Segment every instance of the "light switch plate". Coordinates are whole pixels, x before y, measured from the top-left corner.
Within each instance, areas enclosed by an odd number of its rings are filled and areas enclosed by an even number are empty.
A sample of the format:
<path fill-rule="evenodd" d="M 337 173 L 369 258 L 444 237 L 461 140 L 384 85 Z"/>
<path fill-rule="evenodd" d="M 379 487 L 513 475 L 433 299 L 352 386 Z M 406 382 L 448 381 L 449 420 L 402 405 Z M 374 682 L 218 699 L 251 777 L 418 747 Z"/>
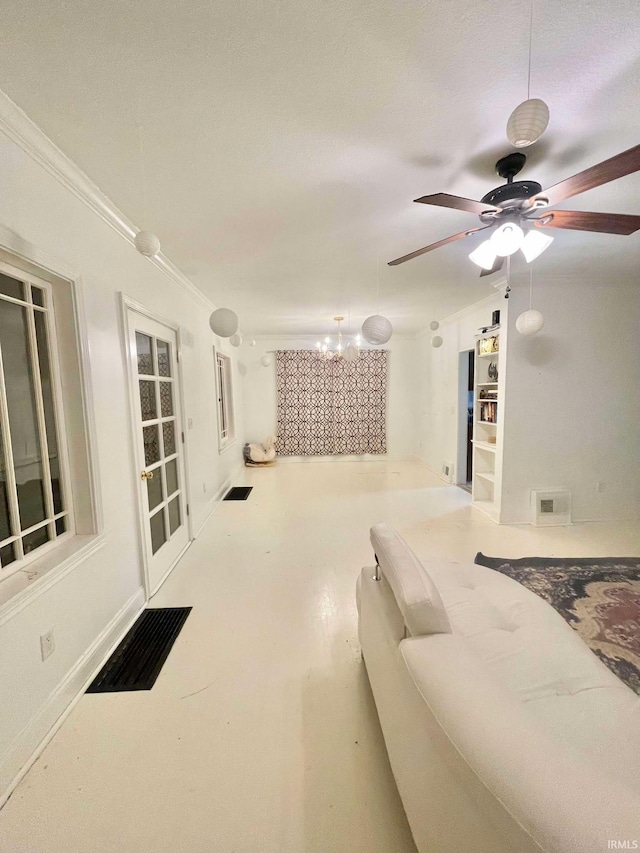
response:
<path fill-rule="evenodd" d="M 55 649 L 55 638 L 53 628 L 50 631 L 40 636 L 41 656 L 42 661 L 46 660 L 50 656 L 52 655 Z"/>

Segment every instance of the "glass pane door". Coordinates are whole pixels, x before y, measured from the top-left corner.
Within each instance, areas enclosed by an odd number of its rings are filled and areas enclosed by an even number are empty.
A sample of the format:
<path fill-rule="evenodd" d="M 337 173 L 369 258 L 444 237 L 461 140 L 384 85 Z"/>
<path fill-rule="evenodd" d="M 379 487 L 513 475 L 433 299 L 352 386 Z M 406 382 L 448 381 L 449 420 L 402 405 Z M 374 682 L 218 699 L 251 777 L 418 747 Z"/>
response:
<path fill-rule="evenodd" d="M 184 488 L 183 437 L 179 416 L 179 379 L 177 370 L 176 335 L 172 329 L 130 310 L 129 315 L 129 329 L 136 403 L 135 424 L 137 434 L 141 511 L 143 520 L 149 594 L 155 591 L 188 543 L 189 539 L 186 522 L 186 501 Z"/>

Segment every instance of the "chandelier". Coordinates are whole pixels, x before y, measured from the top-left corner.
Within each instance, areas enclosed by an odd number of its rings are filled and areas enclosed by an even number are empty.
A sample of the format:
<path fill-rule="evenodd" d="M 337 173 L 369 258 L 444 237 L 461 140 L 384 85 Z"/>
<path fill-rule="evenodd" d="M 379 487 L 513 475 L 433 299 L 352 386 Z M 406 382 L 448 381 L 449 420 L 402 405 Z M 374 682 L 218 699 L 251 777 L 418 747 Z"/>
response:
<path fill-rule="evenodd" d="M 321 358 L 327 360 L 344 358 L 348 362 L 353 362 L 357 360 L 360 351 L 361 335 L 359 334 L 355 336 L 354 340 L 349 340 L 345 345 L 340 324 L 344 320 L 344 316 L 335 316 L 334 319 L 337 324 L 337 332 L 333 339 L 329 335 L 322 341 L 316 342 L 316 351 Z"/>

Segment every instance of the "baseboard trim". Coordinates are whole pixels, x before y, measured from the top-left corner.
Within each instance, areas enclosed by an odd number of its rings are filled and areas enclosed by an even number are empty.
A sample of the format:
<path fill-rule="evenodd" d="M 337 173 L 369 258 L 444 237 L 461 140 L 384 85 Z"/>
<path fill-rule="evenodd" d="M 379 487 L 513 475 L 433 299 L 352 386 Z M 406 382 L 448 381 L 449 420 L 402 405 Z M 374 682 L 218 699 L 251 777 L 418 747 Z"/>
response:
<path fill-rule="evenodd" d="M 452 483 L 440 472 L 435 469 L 422 457 L 418 455 L 411 456 L 412 461 L 417 462 L 422 465 L 428 470 L 448 485 L 457 485 Z"/>
<path fill-rule="evenodd" d="M 204 528 L 217 509 L 224 496 L 231 486 L 233 482 L 245 466 L 241 461 L 234 469 L 219 488 L 214 496 L 209 503 L 209 508 L 205 510 L 201 521 L 196 529 L 194 524 L 193 540 L 197 539 Z"/>
<path fill-rule="evenodd" d="M 277 464 L 323 464 L 336 462 L 340 463 L 389 462 L 393 463 L 396 462 L 413 461 L 413 457 L 409 456 L 391 456 L 387 454 L 365 454 L 361 455 L 342 455 L 320 456 L 277 456 Z"/>
<path fill-rule="evenodd" d="M 123 606 L 80 658 L 27 725 L 14 740 L 0 760 L 0 809 L 4 806 L 18 785 L 36 761 L 80 699 L 89 683 L 126 633 L 145 606 L 145 594 L 142 586 Z"/>

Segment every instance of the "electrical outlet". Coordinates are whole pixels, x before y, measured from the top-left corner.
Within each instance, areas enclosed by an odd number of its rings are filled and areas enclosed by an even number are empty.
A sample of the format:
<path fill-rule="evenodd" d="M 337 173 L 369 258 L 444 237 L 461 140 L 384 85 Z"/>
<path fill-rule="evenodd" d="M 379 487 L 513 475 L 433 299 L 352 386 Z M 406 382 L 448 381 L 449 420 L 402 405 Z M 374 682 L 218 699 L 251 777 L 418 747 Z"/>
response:
<path fill-rule="evenodd" d="M 42 662 L 52 655 L 55 649 L 55 638 L 53 628 L 50 631 L 40 636 L 41 656 Z"/>

